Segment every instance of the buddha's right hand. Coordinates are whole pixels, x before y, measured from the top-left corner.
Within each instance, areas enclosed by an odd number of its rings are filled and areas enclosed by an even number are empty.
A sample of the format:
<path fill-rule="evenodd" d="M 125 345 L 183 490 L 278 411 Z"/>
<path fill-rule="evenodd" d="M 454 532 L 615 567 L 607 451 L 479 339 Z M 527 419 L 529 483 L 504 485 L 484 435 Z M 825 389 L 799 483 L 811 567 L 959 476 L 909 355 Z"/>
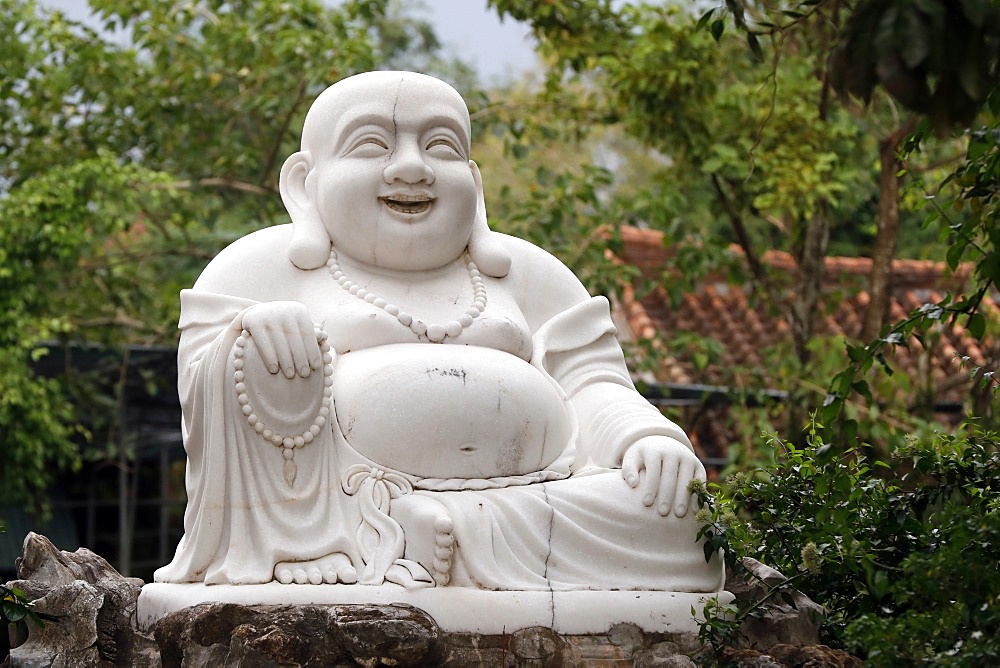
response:
<path fill-rule="evenodd" d="M 290 379 L 298 375 L 305 378 L 322 367 L 322 356 L 309 312 L 302 303 L 290 301 L 263 302 L 250 308 L 243 316 L 242 326 L 253 338 L 264 365 L 272 375 L 281 372 Z"/>

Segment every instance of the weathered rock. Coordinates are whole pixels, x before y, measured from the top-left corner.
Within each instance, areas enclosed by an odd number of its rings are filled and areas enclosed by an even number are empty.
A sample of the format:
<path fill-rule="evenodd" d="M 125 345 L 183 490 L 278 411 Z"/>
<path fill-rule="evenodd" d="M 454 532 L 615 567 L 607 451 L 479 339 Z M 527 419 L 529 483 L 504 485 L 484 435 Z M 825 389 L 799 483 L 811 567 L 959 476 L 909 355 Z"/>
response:
<path fill-rule="evenodd" d="M 234 604 L 217 603 L 200 605 L 167 615 L 156 624 L 153 632 L 162 652 L 163 666 L 222 666 L 415 665 L 467 666 L 472 665 L 523 666 L 601 665 L 608 666 L 675 666 L 688 668 L 694 664 L 680 649 L 686 641 L 667 634 L 645 633 L 631 624 L 616 625 L 605 634 L 587 635 L 559 635 L 547 628 L 535 627 L 501 635 L 443 632 L 425 612 L 407 605 L 287 606 L 242 606 Z"/>
<path fill-rule="evenodd" d="M 228 665 L 261 665 L 322 666 L 344 663 L 366 665 L 418 665 L 427 663 L 440 654 L 438 628 L 430 617 L 413 607 L 401 605 L 354 605 L 329 608 L 318 606 L 245 606 L 223 603 L 214 603 L 191 607 L 166 616 L 155 625 L 154 635 L 160 648 L 163 666 Z"/>
<path fill-rule="evenodd" d="M 44 536 L 30 531 L 24 539 L 22 555 L 16 561 L 16 567 L 19 579 L 45 583 L 53 587 L 70 583 L 76 580 L 82 580 L 93 584 L 102 579 L 124 579 L 104 558 L 85 548 L 81 548 L 75 552 L 60 551 Z M 141 581 L 136 580 L 141 587 Z"/>
<path fill-rule="evenodd" d="M 528 665 L 544 665 L 564 649 L 566 642 L 549 629 L 540 627 L 521 629 L 512 635 L 511 647 L 514 653 L 519 659 L 527 660 Z"/>
<path fill-rule="evenodd" d="M 786 590 L 795 606 L 790 605 L 780 596 L 773 597 L 763 617 L 746 619 L 740 629 L 743 637 L 737 640 L 737 646 L 765 650 L 779 644 L 810 646 L 819 644 L 819 627 L 825 615 L 825 609 L 797 590 L 790 588 Z M 766 596 L 770 589 L 784 584 L 789 579 L 780 572 L 746 556 L 742 561 L 749 574 L 730 575 L 726 583 L 726 590 L 734 594 L 738 601 L 760 601 Z"/>
<path fill-rule="evenodd" d="M 781 644 L 770 648 L 767 653 L 787 666 L 807 666 L 811 668 L 859 668 L 864 664 L 861 660 L 841 650 L 831 648 L 825 645 L 800 646 Z"/>
<path fill-rule="evenodd" d="M 492 636 L 485 636 L 478 634 L 443 634 L 442 639 L 442 646 L 441 665 L 456 668 L 475 665 L 486 665 L 504 668 L 511 668 L 517 664 L 515 656 L 510 647 L 511 639 L 510 635 Z"/>
<path fill-rule="evenodd" d="M 162 666 L 259 665 L 323 666 L 341 663 L 350 658 L 342 647 L 329 610 L 318 606 L 246 606 L 224 603 L 214 603 L 191 607 L 164 617 L 154 628 L 154 636 L 160 649 Z"/>
<path fill-rule="evenodd" d="M 163 617 L 152 630 L 156 640 L 135 630 L 133 623 L 141 581 L 120 576 L 106 561 L 90 551 L 60 552 L 44 537 L 32 534 L 27 538 L 18 573 L 26 579 L 12 582 L 34 601 L 36 611 L 60 618 L 41 629 L 29 624 L 27 637 L 15 638 L 11 659 L 12 666 L 87 666 L 223 666 L 432 665 L 560 666 L 567 665 L 691 667 L 706 650 L 692 634 L 647 633 L 634 624 L 616 624 L 604 634 L 561 635 L 541 626 L 498 635 L 443 632 L 424 611 L 405 604 L 318 606 L 246 606 L 229 603 L 212 603 L 187 608 Z M 815 643 L 816 627 L 823 609 L 798 592 L 793 592 L 795 609 L 780 601 L 765 617 L 745 625 L 749 647 L 724 649 L 716 658 L 740 666 L 860 666 L 859 659 Z M 756 578 L 729 581 L 735 595 L 745 600 L 759 600 L 770 587 L 786 581 L 781 574 L 750 559 L 744 562 Z M 811 643 L 775 641 L 792 637 L 813 639 Z"/>
<path fill-rule="evenodd" d="M 634 659 L 634 665 L 638 668 L 662 667 L 667 668 L 692 668 L 697 665 L 686 653 L 682 652 L 680 647 L 677 643 L 670 641 L 665 641 L 653 645 L 650 649 L 637 652 Z"/>
<path fill-rule="evenodd" d="M 719 665 L 731 666 L 734 668 L 786 668 L 783 664 L 778 662 L 772 657 L 756 650 L 727 648 L 717 657 Z"/>
<path fill-rule="evenodd" d="M 41 628 L 28 621 L 21 629 L 27 631 L 27 638 L 18 636 L 12 644 L 11 665 L 154 665 L 158 662 L 157 653 L 150 639 L 135 631 L 132 622 L 143 582 L 135 578 L 124 578 L 103 558 L 87 549 L 72 552 L 60 551 L 44 536 L 30 532 L 25 538 L 22 555 L 16 563 L 20 580 L 13 582 L 33 601 L 36 612 L 57 617 Z"/>
<path fill-rule="evenodd" d="M 34 666 L 39 665 L 93 667 L 103 665 L 97 646 L 98 642 L 97 618 L 105 597 L 92 584 L 77 580 L 54 587 L 44 596 L 33 601 L 35 612 L 57 617 L 60 621 L 47 621 L 43 627 L 30 623 L 27 641 L 11 650 L 10 657 L 11 666 Z"/>
<path fill-rule="evenodd" d="M 349 606 L 336 606 L 333 610 L 335 626 L 344 640 L 345 647 L 353 658 L 363 665 L 418 665 L 427 661 L 436 649 L 439 631 L 435 621 L 422 611 L 409 605 L 397 604 L 393 605 Z"/>
<path fill-rule="evenodd" d="M 823 645 L 803 646 L 780 644 L 772 647 L 765 652 L 751 649 L 741 649 L 725 648 L 718 658 L 720 663 L 741 668 L 860 668 L 863 664 L 861 660 L 842 651 Z"/>

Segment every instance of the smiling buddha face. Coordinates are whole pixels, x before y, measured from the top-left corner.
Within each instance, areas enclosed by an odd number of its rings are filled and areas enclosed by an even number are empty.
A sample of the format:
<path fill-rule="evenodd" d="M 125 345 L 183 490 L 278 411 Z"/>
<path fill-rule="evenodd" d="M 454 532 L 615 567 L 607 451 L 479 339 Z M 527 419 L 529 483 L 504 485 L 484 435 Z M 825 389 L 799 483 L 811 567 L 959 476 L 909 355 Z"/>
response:
<path fill-rule="evenodd" d="M 358 261 L 388 269 L 408 271 L 435 269 L 459 258 L 468 244 L 481 192 L 474 163 L 469 160 L 470 124 L 466 104 L 454 89 L 433 77 L 413 73 L 379 72 L 346 79 L 326 90 L 309 111 L 303 131 L 302 149 L 283 169 L 301 177 L 287 179 L 291 185 L 283 195 L 304 210 L 300 213 L 320 222 L 339 253 Z"/>

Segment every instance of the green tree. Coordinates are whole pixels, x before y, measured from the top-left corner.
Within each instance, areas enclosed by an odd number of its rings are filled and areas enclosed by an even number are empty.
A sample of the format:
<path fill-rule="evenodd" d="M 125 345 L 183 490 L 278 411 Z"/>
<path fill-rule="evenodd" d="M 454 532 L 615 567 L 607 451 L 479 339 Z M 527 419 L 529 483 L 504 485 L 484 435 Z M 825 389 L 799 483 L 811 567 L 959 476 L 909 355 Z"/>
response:
<path fill-rule="evenodd" d="M 883 52 L 906 44 L 906 36 L 888 19 L 914 10 L 923 3 L 863 2 L 856 7 L 834 2 L 772 3 L 726 2 L 698 17 L 673 4 L 610 3 L 602 1 L 530 3 L 519 0 L 496 0 L 490 4 L 501 14 L 530 22 L 550 66 L 541 97 L 557 96 L 582 85 L 595 119 L 622 128 L 650 151 L 666 158 L 643 196 L 623 198 L 616 210 L 626 213 L 621 219 L 666 230 L 669 243 L 681 248 L 692 239 L 706 255 L 720 248 L 703 242 L 714 237 L 742 245 L 755 293 L 791 323 L 792 344 L 777 363 L 794 394 L 787 425 L 797 431 L 809 411 L 821 404 L 830 375 L 828 360 L 816 358 L 815 323 L 821 315 L 822 263 L 832 244 L 840 254 L 868 254 L 874 259 L 869 291 L 872 296 L 861 340 L 870 341 L 886 326 L 891 262 L 901 244 L 908 254 L 942 257 L 934 229 L 923 226 L 925 196 L 938 196 L 937 184 L 966 152 L 964 137 L 932 137 L 928 107 L 907 108 L 875 79 L 862 102 L 838 96 L 830 58 L 860 24 L 856 16 L 870 5 L 900 5 L 880 19 L 887 28 L 873 38 Z M 790 285 L 771 273 L 759 258 L 771 247 L 792 252 L 799 268 Z M 968 12 L 979 17 L 973 40 L 982 35 L 987 63 L 994 63 L 990 2 L 968 2 Z M 932 45 L 923 56 L 946 63 L 918 71 L 927 83 L 947 73 L 948 52 Z M 986 87 L 996 77 L 996 66 L 987 64 L 973 79 Z M 925 43 L 941 25 L 920 25 Z M 963 68 L 970 61 L 965 48 L 953 57 Z M 876 74 L 889 71 L 879 59 L 871 65 Z M 905 410 L 897 416 L 903 425 L 913 422 Z M 908 54 L 919 70 L 918 54 Z"/>
<path fill-rule="evenodd" d="M 997 216 L 1000 199 L 1000 23 L 996 1 L 870 0 L 852 4 L 821 0 L 787 3 L 727 1 L 702 16 L 698 30 L 694 16 L 657 7 L 590 0 L 537 4 L 518 0 L 494 0 L 498 12 L 531 22 L 552 66 L 543 96 L 582 82 L 606 105 L 604 117 L 672 160 L 661 174 L 672 186 L 710 195 L 689 200 L 708 205 L 692 217 L 708 229 L 723 230 L 712 218 L 724 220 L 747 253 L 754 279 L 769 294 L 767 271 L 754 265 L 755 246 L 788 248 L 801 266 L 791 318 L 798 328 L 793 374 L 805 376 L 803 351 L 825 344 L 808 335 L 814 275 L 830 237 L 843 249 L 870 252 L 879 272 L 923 219 L 942 235 L 922 251 L 957 268 L 960 260 L 976 263 L 969 291 L 925 306 L 898 323 L 886 323 L 882 304 L 874 303 L 862 342 L 849 342 L 843 355 L 814 378 L 827 391 L 812 420 L 794 423 L 788 436 L 767 439 L 776 460 L 763 471 L 736 475 L 718 489 L 722 507 L 701 512 L 709 549 L 723 548 L 735 570 L 736 556 L 751 555 L 786 572 L 796 586 L 832 610 L 824 630 L 826 641 L 852 650 L 876 665 L 980 665 L 997 661 L 998 620 L 992 612 L 1000 584 L 997 569 L 997 436 L 971 421 L 951 434 L 898 413 L 900 424 L 887 430 L 862 422 L 860 413 L 883 411 L 874 395 L 876 384 L 898 389 L 905 381 L 890 373 L 891 348 L 932 336 L 942 318 L 963 324 L 977 339 L 998 329 L 979 305 L 995 293 L 1000 275 Z M 996 408 L 997 370 L 972 364 L 979 423 Z M 706 626 L 706 639 L 737 631 L 740 617 L 766 611 L 768 603 L 737 610 L 737 620 L 713 619 Z M 885 276 L 872 275 L 872 293 L 884 289 Z M 808 425 L 802 443 L 795 438 L 802 423 Z M 706 490 L 697 490 L 703 504 L 712 505 Z M 781 588 L 774 590 L 772 603 L 783 601 Z"/>

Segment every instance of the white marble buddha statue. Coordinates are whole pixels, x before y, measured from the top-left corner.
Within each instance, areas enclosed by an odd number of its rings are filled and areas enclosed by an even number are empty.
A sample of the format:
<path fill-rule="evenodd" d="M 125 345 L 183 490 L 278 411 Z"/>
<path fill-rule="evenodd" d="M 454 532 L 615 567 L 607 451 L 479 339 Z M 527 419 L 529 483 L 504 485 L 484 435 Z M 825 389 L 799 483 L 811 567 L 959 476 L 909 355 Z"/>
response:
<path fill-rule="evenodd" d="M 193 288 L 182 293 L 179 387 L 188 464 L 185 533 L 172 562 L 155 573 L 157 582 L 332 584 L 470 587 L 497 590 L 636 590 L 714 592 L 723 587 L 722 563 L 705 559 L 687 483 L 706 474 L 684 433 L 638 394 L 629 378 L 605 297 L 592 298 L 562 262 L 526 241 L 489 231 L 479 169 L 470 158 L 470 120 L 463 98 L 447 84 L 423 74 L 377 71 L 345 79 L 320 94 L 305 119 L 301 150 L 286 159 L 279 186 L 293 224 L 263 229 L 236 241 L 211 262 Z"/>

